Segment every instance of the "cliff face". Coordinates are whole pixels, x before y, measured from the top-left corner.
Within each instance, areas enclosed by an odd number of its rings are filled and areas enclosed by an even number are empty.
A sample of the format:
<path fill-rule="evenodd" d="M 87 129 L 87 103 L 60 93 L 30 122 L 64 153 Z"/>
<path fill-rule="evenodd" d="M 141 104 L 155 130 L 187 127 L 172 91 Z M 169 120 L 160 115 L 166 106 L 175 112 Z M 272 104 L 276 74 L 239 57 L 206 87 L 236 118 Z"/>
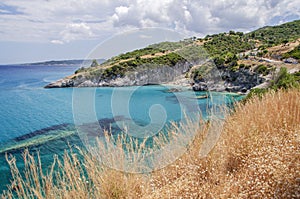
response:
<path fill-rule="evenodd" d="M 204 79 L 196 80 L 186 77 L 194 64 L 188 63 L 178 63 L 173 67 L 163 66 L 151 68 L 151 65 L 146 65 L 141 67 L 135 71 L 129 71 L 123 76 L 118 76 L 114 78 L 101 78 L 101 75 L 97 76 L 78 75 L 62 79 L 46 86 L 46 88 L 80 87 L 111 87 L 136 86 L 158 84 L 175 84 L 184 86 L 188 85 L 192 85 L 193 90 L 198 91 L 221 91 L 240 92 L 245 93 L 252 88 L 265 82 L 266 78 L 248 69 L 240 69 L 236 71 L 232 71 L 228 69 L 221 69 L 213 68 L 206 74 Z"/>
<path fill-rule="evenodd" d="M 171 67 L 169 66 L 155 66 L 148 64 L 143 65 L 139 66 L 137 70 L 127 72 L 123 75 L 118 75 L 114 77 L 110 78 L 103 78 L 101 73 L 97 76 L 81 75 L 73 76 L 65 78 L 53 83 L 48 84 L 45 88 L 51 88 L 74 87 L 113 87 L 132 86 L 136 86 L 156 84 L 165 84 L 176 81 L 189 71 L 192 65 L 186 62 L 180 62 Z"/>
<path fill-rule="evenodd" d="M 201 81 L 196 81 L 193 85 L 193 89 L 196 91 L 218 91 L 222 92 L 222 91 L 247 93 L 251 88 L 252 88 L 262 84 L 267 80 L 267 78 L 254 72 L 249 69 L 240 69 L 236 71 L 233 71 L 225 69 L 226 70 L 215 70 L 211 73 L 214 73 L 214 76 L 210 75 L 208 75 L 208 77 Z"/>

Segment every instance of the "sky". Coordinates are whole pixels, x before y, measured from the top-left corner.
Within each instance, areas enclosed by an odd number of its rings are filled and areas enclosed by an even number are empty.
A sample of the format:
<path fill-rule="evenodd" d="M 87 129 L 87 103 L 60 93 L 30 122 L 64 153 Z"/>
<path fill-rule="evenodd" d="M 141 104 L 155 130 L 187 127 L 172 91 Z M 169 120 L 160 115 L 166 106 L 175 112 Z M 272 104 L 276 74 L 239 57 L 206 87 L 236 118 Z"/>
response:
<path fill-rule="evenodd" d="M 51 60 L 74 59 L 81 59 L 87 57 L 95 47 L 104 42 L 112 39 L 116 35 L 125 35 L 129 32 L 154 28 L 177 32 L 188 37 L 194 36 L 201 37 L 207 35 L 231 30 L 247 32 L 268 25 L 275 25 L 295 20 L 300 18 L 300 0 L 294 0 L 29 0 L 1 0 L 0 5 L 0 64 L 22 63 Z M 126 50 L 138 48 L 154 42 L 163 40 L 159 31 L 153 31 L 158 40 L 149 39 L 154 35 L 145 37 L 139 33 L 141 42 L 136 42 L 132 40 Z M 109 58 L 110 54 L 105 55 L 97 54 L 98 58 Z M 106 46 L 106 51 L 111 50 Z M 131 45 L 137 43 L 140 45 Z"/>

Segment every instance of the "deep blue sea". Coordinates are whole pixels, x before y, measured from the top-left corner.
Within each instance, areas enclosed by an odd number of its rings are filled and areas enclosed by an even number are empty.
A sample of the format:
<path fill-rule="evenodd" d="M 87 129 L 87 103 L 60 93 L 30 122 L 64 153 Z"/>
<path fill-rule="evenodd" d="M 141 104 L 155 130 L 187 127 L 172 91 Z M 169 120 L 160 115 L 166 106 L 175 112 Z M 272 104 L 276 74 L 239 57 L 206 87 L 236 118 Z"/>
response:
<path fill-rule="evenodd" d="M 151 119 L 158 123 L 162 120 L 166 120 L 166 124 L 170 121 L 179 121 L 182 117 L 182 104 L 188 105 L 185 111 L 188 114 L 201 110 L 205 117 L 207 108 L 212 105 L 209 99 L 198 99 L 193 96 L 203 96 L 205 93 L 196 93 L 190 90 L 176 93 L 168 91 L 170 87 L 162 86 L 130 87 L 116 88 L 81 88 L 76 90 L 72 88 L 46 89 L 42 87 L 51 82 L 73 73 L 79 66 L 69 66 L 53 65 L 49 66 L 25 65 L 11 65 L 7 66 L 0 66 L 0 177 L 0 193 L 10 181 L 10 173 L 8 165 L 5 158 L 6 153 L 16 156 L 18 165 L 22 170 L 22 152 L 25 148 L 29 148 L 31 152 L 39 151 L 43 163 L 47 166 L 52 162 L 54 154 L 60 154 L 70 147 L 67 145 L 75 145 L 80 146 L 81 142 L 74 127 L 74 118 L 76 126 L 79 122 L 81 125 L 96 121 L 99 123 L 102 128 L 111 129 L 114 131 L 119 131 L 116 121 L 120 122 L 133 121 L 137 126 L 145 127 L 150 123 Z M 239 100 L 240 96 L 214 93 L 214 103 L 220 104 L 231 102 L 233 100 Z M 91 103 L 94 106 L 95 112 L 81 112 L 91 107 Z M 157 126 L 150 126 L 154 131 L 161 130 L 161 125 L 157 123 Z M 94 101 L 86 100 L 85 96 L 94 95 Z M 78 101 L 82 102 L 82 106 L 78 106 Z M 196 107 L 194 103 L 196 100 Z"/>

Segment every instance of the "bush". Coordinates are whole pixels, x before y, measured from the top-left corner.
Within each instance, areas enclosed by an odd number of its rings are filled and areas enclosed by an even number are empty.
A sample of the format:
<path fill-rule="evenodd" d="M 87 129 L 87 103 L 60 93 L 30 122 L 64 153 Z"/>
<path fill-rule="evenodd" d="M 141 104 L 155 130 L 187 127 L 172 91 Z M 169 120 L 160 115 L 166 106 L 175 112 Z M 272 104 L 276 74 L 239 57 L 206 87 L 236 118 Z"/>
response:
<path fill-rule="evenodd" d="M 261 99 L 269 90 L 270 89 L 260 88 L 253 88 L 255 89 L 251 89 L 247 96 L 241 101 L 244 103 L 248 101 L 248 100 L 253 98 L 254 97 L 259 97 Z"/>
<path fill-rule="evenodd" d="M 257 66 L 254 71 L 258 73 L 259 74 L 263 74 L 264 76 L 269 74 L 269 71 L 267 66 L 260 64 L 262 65 Z"/>
<path fill-rule="evenodd" d="M 75 74 L 85 71 L 85 68 L 83 67 L 80 68 L 75 71 Z"/>
<path fill-rule="evenodd" d="M 276 90 L 281 89 L 298 88 L 299 88 L 299 79 L 297 82 L 297 75 L 298 73 L 293 74 L 289 74 L 286 67 L 282 67 L 279 72 L 277 76 L 276 76 L 274 81 L 271 87 L 272 89 Z"/>
<path fill-rule="evenodd" d="M 240 63 L 239 68 L 245 68 L 245 64 L 241 64 Z"/>
<path fill-rule="evenodd" d="M 93 59 L 91 65 L 91 67 L 97 67 L 99 65 L 96 59 Z"/>
<path fill-rule="evenodd" d="M 289 58 L 291 57 L 295 59 L 300 60 L 300 45 L 299 45 L 292 50 L 293 51 L 288 52 L 283 55 L 283 58 Z"/>
<path fill-rule="evenodd" d="M 257 96 L 260 98 L 264 96 L 267 92 L 272 91 L 285 90 L 293 88 L 294 89 L 299 89 L 300 87 L 300 72 L 295 73 L 290 75 L 285 67 L 282 67 L 277 75 L 271 83 L 271 84 L 269 88 L 258 88 L 252 89 L 248 95 L 243 100 L 243 102 L 247 102 L 250 99 Z M 272 68 L 268 68 L 268 71 L 270 71 L 274 69 L 273 66 Z"/>

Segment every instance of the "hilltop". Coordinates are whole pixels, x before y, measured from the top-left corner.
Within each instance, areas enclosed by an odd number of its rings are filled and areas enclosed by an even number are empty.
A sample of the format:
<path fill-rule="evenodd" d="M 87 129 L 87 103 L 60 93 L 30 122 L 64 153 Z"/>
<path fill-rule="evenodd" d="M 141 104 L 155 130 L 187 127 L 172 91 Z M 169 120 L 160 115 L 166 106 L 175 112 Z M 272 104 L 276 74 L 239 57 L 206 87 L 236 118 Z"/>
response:
<path fill-rule="evenodd" d="M 300 68 L 299 60 L 300 26 L 300 20 L 299 20 L 271 27 L 264 27 L 249 33 L 229 31 L 228 33 L 221 33 L 207 36 L 203 38 L 197 38 L 195 37 L 176 42 L 166 42 L 150 45 L 148 47 L 119 55 L 111 58 L 101 64 L 93 64 L 91 67 L 78 69 L 74 74 L 45 86 L 46 88 L 67 87 L 90 87 L 113 86 L 129 86 L 166 83 L 178 85 L 192 85 L 194 90 L 201 91 L 209 90 L 241 92 L 245 93 L 254 87 L 267 87 L 276 73 L 277 73 L 282 66 L 288 68 L 289 72 L 297 72 Z"/>

